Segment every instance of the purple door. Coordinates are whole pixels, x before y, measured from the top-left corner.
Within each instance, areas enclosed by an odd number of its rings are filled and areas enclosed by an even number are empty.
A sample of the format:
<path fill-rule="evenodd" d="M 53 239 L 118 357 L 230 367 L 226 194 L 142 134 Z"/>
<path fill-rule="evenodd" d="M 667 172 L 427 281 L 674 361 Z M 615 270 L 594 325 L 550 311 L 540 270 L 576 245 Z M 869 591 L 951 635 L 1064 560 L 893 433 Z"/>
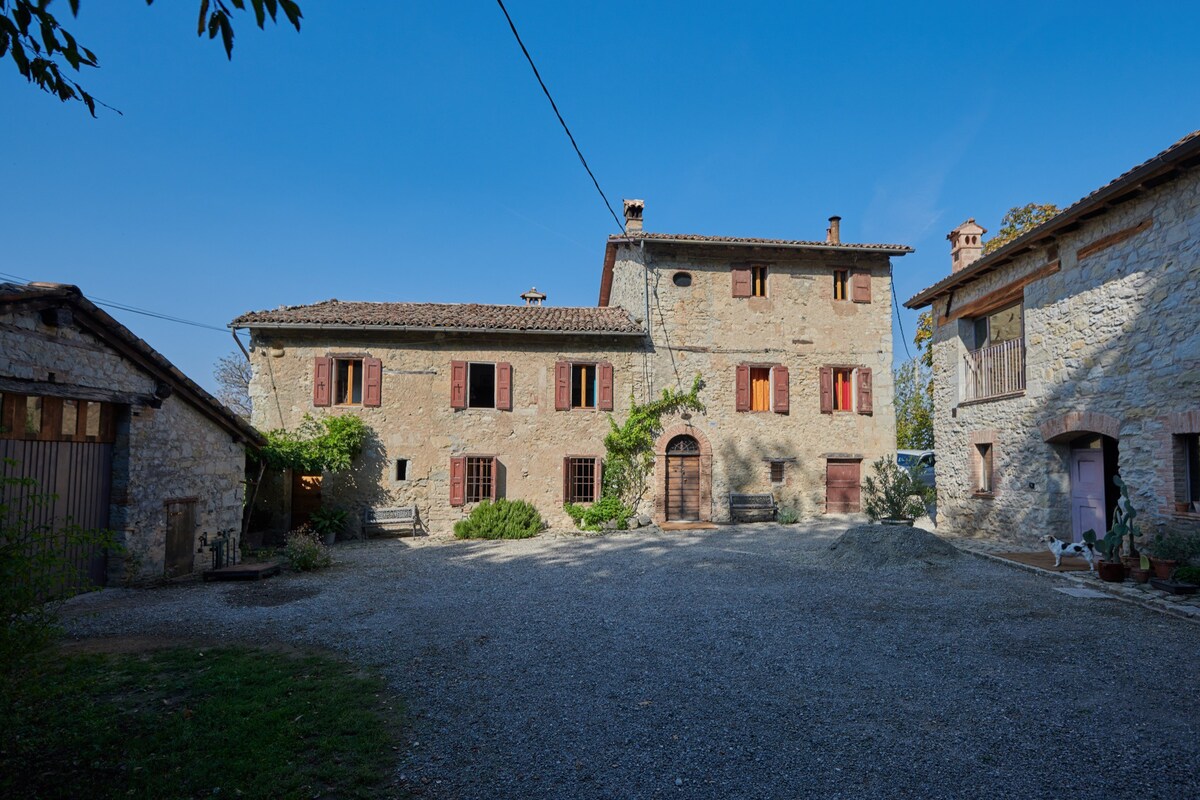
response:
<path fill-rule="evenodd" d="M 1104 481 L 1104 464 L 1103 451 L 1098 449 L 1078 449 L 1072 450 L 1070 458 L 1071 482 L 1071 512 L 1073 541 L 1081 541 L 1083 533 L 1089 529 L 1094 530 L 1099 539 L 1106 532 L 1104 501 L 1105 492 Z"/>

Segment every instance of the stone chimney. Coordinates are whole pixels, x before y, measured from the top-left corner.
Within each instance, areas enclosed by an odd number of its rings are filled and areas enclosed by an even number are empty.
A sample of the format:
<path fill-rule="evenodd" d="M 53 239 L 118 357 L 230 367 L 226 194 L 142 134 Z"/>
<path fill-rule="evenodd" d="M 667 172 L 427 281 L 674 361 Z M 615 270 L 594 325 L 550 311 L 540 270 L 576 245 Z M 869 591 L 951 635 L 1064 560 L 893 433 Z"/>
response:
<path fill-rule="evenodd" d="M 644 201 L 639 199 L 624 199 L 625 233 L 637 233 L 643 231 L 643 221 Z"/>
<path fill-rule="evenodd" d="M 528 291 L 521 294 L 520 298 L 524 300 L 526 305 L 529 306 L 533 305 L 540 306 L 547 297 L 547 295 L 538 291 L 535 286 Z"/>
<path fill-rule="evenodd" d="M 951 231 L 946 238 L 951 242 L 952 268 L 952 274 L 962 270 L 980 258 L 983 251 L 982 235 L 987 233 L 986 229 L 976 223 L 975 218 L 970 218 Z"/>
<path fill-rule="evenodd" d="M 829 218 L 829 226 L 826 232 L 826 243 L 836 245 L 840 244 L 840 225 L 841 217 L 836 215 Z"/>

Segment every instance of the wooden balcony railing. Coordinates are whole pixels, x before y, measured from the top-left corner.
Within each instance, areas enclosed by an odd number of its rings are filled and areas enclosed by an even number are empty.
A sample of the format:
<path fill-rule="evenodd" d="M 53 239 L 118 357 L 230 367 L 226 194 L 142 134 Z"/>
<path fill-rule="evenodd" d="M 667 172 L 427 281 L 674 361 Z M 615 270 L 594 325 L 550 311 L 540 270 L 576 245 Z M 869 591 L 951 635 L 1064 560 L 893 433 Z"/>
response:
<path fill-rule="evenodd" d="M 966 401 L 979 400 L 1023 392 L 1026 388 L 1024 340 L 1020 338 L 966 353 Z"/>

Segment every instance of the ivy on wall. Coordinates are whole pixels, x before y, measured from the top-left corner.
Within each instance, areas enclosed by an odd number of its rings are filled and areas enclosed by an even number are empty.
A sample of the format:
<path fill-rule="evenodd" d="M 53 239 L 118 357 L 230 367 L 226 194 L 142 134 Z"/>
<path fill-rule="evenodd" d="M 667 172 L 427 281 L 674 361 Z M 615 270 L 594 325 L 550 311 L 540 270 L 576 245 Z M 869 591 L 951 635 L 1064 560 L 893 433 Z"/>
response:
<path fill-rule="evenodd" d="M 361 451 L 368 435 L 368 428 L 360 418 L 352 414 L 323 416 L 320 420 L 306 414 L 296 430 L 276 429 L 265 434 L 268 443 L 258 452 L 258 459 L 269 468 L 276 470 L 288 469 L 305 474 L 342 471 L 349 468 L 353 460 Z"/>

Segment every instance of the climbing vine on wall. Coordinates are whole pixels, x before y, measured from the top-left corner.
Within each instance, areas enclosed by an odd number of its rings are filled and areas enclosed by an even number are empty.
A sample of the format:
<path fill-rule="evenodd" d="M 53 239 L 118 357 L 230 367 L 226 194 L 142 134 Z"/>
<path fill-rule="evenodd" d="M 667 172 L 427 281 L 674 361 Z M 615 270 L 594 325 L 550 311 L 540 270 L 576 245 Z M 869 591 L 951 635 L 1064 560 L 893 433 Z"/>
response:
<path fill-rule="evenodd" d="M 277 470 L 289 469 L 306 474 L 315 474 L 323 472 L 338 472 L 349 468 L 354 458 L 360 453 L 368 435 L 368 428 L 360 418 L 351 414 L 326 416 L 318 419 L 306 414 L 300 425 L 295 430 L 277 429 L 266 433 L 267 444 L 259 451 L 258 457 L 269 468 Z"/>

